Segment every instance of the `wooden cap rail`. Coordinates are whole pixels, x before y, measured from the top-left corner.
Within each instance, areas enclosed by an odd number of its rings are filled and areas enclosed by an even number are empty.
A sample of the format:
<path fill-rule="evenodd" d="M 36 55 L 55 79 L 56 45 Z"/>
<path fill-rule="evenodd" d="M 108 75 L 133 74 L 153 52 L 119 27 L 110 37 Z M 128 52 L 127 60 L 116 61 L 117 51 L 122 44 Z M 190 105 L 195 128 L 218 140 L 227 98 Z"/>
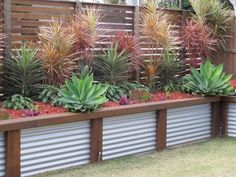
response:
<path fill-rule="evenodd" d="M 173 100 L 151 103 L 145 103 L 123 106 L 105 108 L 100 111 L 96 112 L 88 113 L 65 113 L 49 115 L 45 115 L 34 117 L 25 118 L 12 120 L 6 120 L 0 121 L 0 131 L 5 131 L 21 129 L 32 128 L 43 126 L 47 126 L 56 124 L 60 124 L 79 121 L 95 119 L 110 117 L 119 116 L 138 113 L 151 111 L 167 109 L 195 105 L 216 102 L 218 102 L 222 99 L 219 97 L 200 97 L 198 98 L 190 98 L 179 100 Z"/>

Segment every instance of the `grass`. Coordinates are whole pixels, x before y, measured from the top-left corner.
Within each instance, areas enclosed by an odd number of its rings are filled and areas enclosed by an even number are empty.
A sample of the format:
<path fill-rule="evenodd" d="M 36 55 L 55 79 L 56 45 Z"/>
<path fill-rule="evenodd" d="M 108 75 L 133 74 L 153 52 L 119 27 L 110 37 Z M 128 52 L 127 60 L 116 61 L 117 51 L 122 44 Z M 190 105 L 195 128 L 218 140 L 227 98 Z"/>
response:
<path fill-rule="evenodd" d="M 190 145 L 161 152 L 156 152 L 148 154 L 139 155 L 105 161 L 99 164 L 92 164 L 81 167 L 66 169 L 43 174 L 36 176 L 39 177 L 236 177 L 236 139 L 225 138 L 227 139 L 217 139 L 206 142 L 199 143 L 194 145 Z"/>

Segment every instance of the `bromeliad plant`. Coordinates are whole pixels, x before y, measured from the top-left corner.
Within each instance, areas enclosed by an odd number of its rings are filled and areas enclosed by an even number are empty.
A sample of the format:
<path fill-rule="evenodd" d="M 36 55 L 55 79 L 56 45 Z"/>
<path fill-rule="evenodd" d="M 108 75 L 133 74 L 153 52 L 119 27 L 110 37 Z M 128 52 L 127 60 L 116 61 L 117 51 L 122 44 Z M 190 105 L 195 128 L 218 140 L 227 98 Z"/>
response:
<path fill-rule="evenodd" d="M 107 90 L 107 86 L 105 86 L 105 87 L 100 84 L 94 84 L 93 75 L 88 75 L 82 79 L 80 79 L 75 75 L 73 75 L 71 80 L 67 80 L 65 83 L 65 88 L 59 90 L 60 94 L 62 95 L 60 100 L 65 108 L 69 109 L 69 111 L 74 112 L 91 112 L 96 110 L 100 108 L 101 105 L 107 101 L 108 101 L 105 96 L 105 94 Z"/>
<path fill-rule="evenodd" d="M 234 90 L 229 81 L 233 75 L 229 75 L 223 72 L 223 65 L 221 64 L 217 66 L 215 66 L 209 61 L 211 60 L 207 60 L 204 64 L 202 64 L 199 71 L 197 69 L 193 68 L 191 69 L 192 73 L 190 76 L 186 77 L 186 82 L 187 82 L 184 86 L 187 90 L 193 93 L 194 93 L 206 96 L 217 96 L 229 95 L 233 94 Z"/>
<path fill-rule="evenodd" d="M 15 94 L 20 94 L 27 97 L 32 96 L 34 96 L 38 93 L 35 93 L 37 87 L 42 81 L 45 77 L 44 71 L 43 70 L 41 61 L 37 58 L 36 53 L 37 53 L 37 49 L 29 47 L 26 43 L 23 43 L 20 49 L 16 50 L 16 54 L 12 54 L 12 57 L 5 60 L 4 74 L 5 90 L 5 96 L 7 96 Z"/>

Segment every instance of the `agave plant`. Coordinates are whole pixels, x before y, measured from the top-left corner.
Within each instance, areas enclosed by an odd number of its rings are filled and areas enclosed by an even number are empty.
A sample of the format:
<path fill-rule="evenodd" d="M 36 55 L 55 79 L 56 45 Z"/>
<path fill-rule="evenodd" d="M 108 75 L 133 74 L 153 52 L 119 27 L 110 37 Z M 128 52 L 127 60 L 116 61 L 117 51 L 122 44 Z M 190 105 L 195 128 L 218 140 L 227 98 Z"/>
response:
<path fill-rule="evenodd" d="M 217 41 L 214 37 L 214 35 L 210 29 L 204 22 L 199 19 L 191 19 L 191 20 L 187 22 L 186 26 L 182 27 L 181 33 L 182 47 L 185 49 L 188 54 L 191 61 L 191 63 L 190 63 L 192 67 L 196 67 L 196 62 L 195 62 L 197 58 L 207 58 L 211 56 L 214 51 L 215 53 L 217 46 Z"/>
<path fill-rule="evenodd" d="M 191 69 L 192 73 L 191 75 L 186 78 L 187 83 L 184 85 L 184 89 L 185 88 L 191 92 L 198 94 L 205 95 L 203 96 L 228 95 L 233 94 L 234 90 L 229 81 L 233 75 L 229 75 L 223 72 L 223 65 L 221 64 L 217 66 L 215 66 L 209 61 L 211 60 L 207 60 L 205 63 L 200 66 L 200 70 L 199 71 L 193 68 Z"/>
<path fill-rule="evenodd" d="M 102 80 L 105 81 L 112 83 L 117 82 L 124 80 L 126 80 L 128 77 L 128 73 L 130 65 L 130 64 L 128 61 L 128 55 L 125 54 L 125 50 L 124 50 L 120 52 L 118 50 L 118 46 L 116 43 L 115 46 L 110 47 L 107 51 L 103 51 L 103 54 L 98 57 L 95 62 L 95 68 L 98 73 L 99 77 L 101 77 Z"/>
<path fill-rule="evenodd" d="M 65 88 L 59 90 L 62 96 L 60 100 L 65 108 L 69 109 L 72 112 L 89 112 L 94 111 L 100 108 L 101 104 L 106 103 L 104 102 L 108 101 L 105 96 L 106 91 L 108 86 L 104 87 L 100 84 L 94 84 L 93 75 L 88 75 L 82 79 L 79 79 L 76 75 L 72 75 L 72 80 L 67 80 L 65 83 Z"/>
<path fill-rule="evenodd" d="M 200 19 L 201 21 L 205 21 L 205 22 L 213 32 L 214 36 L 217 40 L 219 48 L 221 49 L 225 47 L 227 38 L 229 37 L 228 33 L 230 29 L 231 21 L 233 18 L 232 13 L 230 7 L 227 6 L 226 3 L 223 3 L 219 0 L 189 0 L 189 1 L 193 8 L 196 14 L 196 18 Z"/>
<path fill-rule="evenodd" d="M 72 50 L 74 41 L 74 37 L 73 33 L 71 33 L 70 29 L 59 19 L 53 19 L 53 20 L 49 25 L 49 27 L 41 27 L 40 30 L 39 37 L 41 41 L 40 45 L 40 49 L 38 52 L 38 57 L 42 60 L 43 66 L 47 73 L 47 77 L 45 81 L 45 84 L 54 85 L 54 86 L 62 84 L 65 80 L 69 78 L 76 69 L 77 58 L 76 58 L 74 54 L 72 54 Z"/>
<path fill-rule="evenodd" d="M 7 96 L 15 94 L 20 94 L 24 96 L 33 96 L 37 93 L 35 93 L 37 87 L 43 80 L 45 78 L 44 71 L 42 68 L 42 62 L 36 57 L 37 49 L 29 47 L 26 43 L 23 43 L 20 49 L 16 50 L 16 54 L 12 54 L 12 57 L 5 60 L 4 73 L 5 91 L 5 95 Z"/>

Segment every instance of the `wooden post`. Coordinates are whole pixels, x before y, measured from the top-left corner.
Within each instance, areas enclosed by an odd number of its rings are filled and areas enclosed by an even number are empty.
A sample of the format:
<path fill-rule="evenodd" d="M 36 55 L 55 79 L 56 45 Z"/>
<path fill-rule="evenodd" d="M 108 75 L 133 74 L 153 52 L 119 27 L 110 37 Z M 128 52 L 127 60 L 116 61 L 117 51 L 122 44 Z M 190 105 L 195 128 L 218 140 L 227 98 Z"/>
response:
<path fill-rule="evenodd" d="M 156 147 L 157 151 L 160 151 L 165 149 L 166 148 L 167 136 L 167 110 L 165 109 L 163 110 L 161 110 L 157 111 L 157 138 Z"/>
<path fill-rule="evenodd" d="M 220 130 L 221 136 L 227 136 L 228 134 L 228 103 L 226 102 L 221 102 L 220 107 Z"/>
<path fill-rule="evenodd" d="M 212 138 L 216 137 L 218 136 L 220 131 L 219 132 L 220 128 L 219 124 L 220 114 L 220 103 L 218 102 L 214 103 L 211 103 L 211 134 Z"/>
<path fill-rule="evenodd" d="M 6 58 L 9 58 L 10 57 L 12 36 L 12 22 L 11 5 L 11 0 L 4 0 L 3 4 L 3 8 L 4 12 L 3 11 L 4 17 L 4 33 L 6 37 L 5 36 L 4 43 L 5 47 L 4 54 Z"/>
<path fill-rule="evenodd" d="M 90 159 L 91 163 L 100 162 L 102 159 L 102 150 L 103 132 L 103 119 L 101 118 L 99 119 L 97 119 L 91 120 L 91 150 Z"/>
<path fill-rule="evenodd" d="M 138 44 L 140 41 L 140 7 L 136 5 L 135 7 L 134 5 L 133 20 L 133 34 L 136 41 L 137 39 Z M 138 81 L 140 81 L 140 71 L 139 69 L 136 73 L 135 79 Z"/>
<path fill-rule="evenodd" d="M 5 171 L 5 176 L 8 177 L 20 177 L 20 130 L 12 130 L 14 131 L 9 131 L 5 133 L 5 161 L 6 159 L 5 166 L 6 164 Z"/>

